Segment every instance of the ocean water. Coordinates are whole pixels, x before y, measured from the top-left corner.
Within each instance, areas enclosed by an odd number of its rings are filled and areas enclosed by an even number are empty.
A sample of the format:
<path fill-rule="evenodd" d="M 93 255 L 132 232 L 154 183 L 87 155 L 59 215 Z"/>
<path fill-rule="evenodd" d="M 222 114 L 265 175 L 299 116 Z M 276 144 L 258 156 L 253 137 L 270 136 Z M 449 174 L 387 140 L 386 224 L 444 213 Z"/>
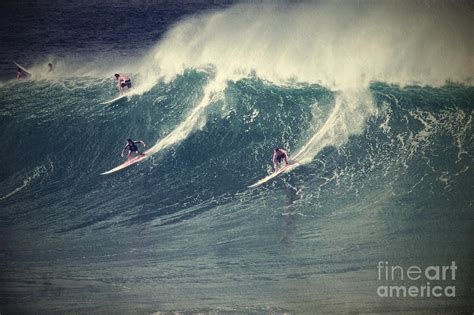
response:
<path fill-rule="evenodd" d="M 147 314 L 151 313 L 226 314 L 427 313 L 472 313 L 474 269 L 473 144 L 474 7 L 468 2 L 280 2 L 130 1 L 126 3 L 88 1 L 71 3 L 32 1 L 2 3 L 0 67 L 0 130 L 4 150 L 0 158 L 0 313 L 5 314 Z M 379 279 L 379 261 L 405 268 L 452 265 L 453 260 L 458 268 L 455 279 L 429 281 L 431 286 L 455 285 L 455 296 L 381 297 L 378 288 L 389 284 L 427 286 L 427 280 Z M 127 138 L 146 141 L 151 158 L 107 177 L 99 174 L 124 162 L 119 153 Z M 289 149 L 290 159 L 295 156 L 302 165 L 255 189 L 246 187 L 272 172 L 271 155 L 275 145 Z M 113 73 L 128 73 L 134 82 L 127 98 L 110 105 L 99 104 L 118 95 Z M 32 75 L 28 80 L 15 80 L 15 61 L 29 69 Z M 47 73 L 47 62 L 55 63 L 55 70 Z"/>

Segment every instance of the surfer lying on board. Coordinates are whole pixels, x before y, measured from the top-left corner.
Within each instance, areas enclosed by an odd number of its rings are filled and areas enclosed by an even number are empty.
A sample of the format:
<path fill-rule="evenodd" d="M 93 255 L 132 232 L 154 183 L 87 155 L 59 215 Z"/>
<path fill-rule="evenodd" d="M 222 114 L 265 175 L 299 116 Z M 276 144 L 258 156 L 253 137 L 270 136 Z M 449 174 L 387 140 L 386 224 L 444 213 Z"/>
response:
<path fill-rule="evenodd" d="M 288 165 L 288 155 L 287 150 L 276 147 L 274 151 L 272 160 L 273 160 L 274 167 L 274 171 L 277 172 L 278 172 L 278 166 L 284 159 L 285 164 L 284 166 Z"/>
<path fill-rule="evenodd" d="M 127 143 L 123 148 L 121 153 L 121 157 L 125 156 L 124 155 L 124 151 L 128 148 L 129 152 L 128 153 L 128 159 L 132 158 L 131 157 L 132 152 L 134 152 L 138 154 L 139 155 L 143 156 L 144 154 L 137 149 L 139 148 L 135 145 L 141 143 L 145 148 L 146 146 L 146 144 L 142 141 L 134 141 L 130 139 L 127 139 Z"/>
<path fill-rule="evenodd" d="M 129 77 L 125 75 L 116 73 L 115 76 L 114 74 L 116 80 L 118 80 L 118 86 L 120 94 L 121 95 L 125 94 L 124 93 L 124 87 L 128 87 L 129 90 L 132 86 L 131 81 Z"/>

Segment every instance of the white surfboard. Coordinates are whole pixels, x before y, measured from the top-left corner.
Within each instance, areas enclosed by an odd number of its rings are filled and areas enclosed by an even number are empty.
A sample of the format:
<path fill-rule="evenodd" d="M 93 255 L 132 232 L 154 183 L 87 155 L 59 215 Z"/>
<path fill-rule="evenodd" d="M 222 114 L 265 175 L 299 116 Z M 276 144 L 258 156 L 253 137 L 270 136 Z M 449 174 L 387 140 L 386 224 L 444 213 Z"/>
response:
<path fill-rule="evenodd" d="M 144 160 L 151 156 L 149 156 L 145 152 L 144 155 L 141 155 L 131 159 L 112 169 L 105 172 L 101 173 L 101 175 L 105 175 L 113 173 L 128 167 L 134 164 Z"/>
<path fill-rule="evenodd" d="M 287 165 L 281 168 L 276 172 L 265 177 L 261 179 L 255 183 L 247 187 L 250 188 L 251 188 L 259 186 L 271 180 L 279 175 L 283 173 L 287 173 L 291 171 L 301 164 L 298 163 L 300 162 L 294 161 L 292 161 Z"/>
<path fill-rule="evenodd" d="M 125 95 L 121 95 L 111 100 L 100 103 L 100 104 L 104 105 L 113 103 L 117 101 L 126 97 L 128 95 L 123 94 Z"/>
<path fill-rule="evenodd" d="M 24 67 L 15 62 L 13 62 L 14 64 L 29 76 L 31 76 L 31 73 Z"/>

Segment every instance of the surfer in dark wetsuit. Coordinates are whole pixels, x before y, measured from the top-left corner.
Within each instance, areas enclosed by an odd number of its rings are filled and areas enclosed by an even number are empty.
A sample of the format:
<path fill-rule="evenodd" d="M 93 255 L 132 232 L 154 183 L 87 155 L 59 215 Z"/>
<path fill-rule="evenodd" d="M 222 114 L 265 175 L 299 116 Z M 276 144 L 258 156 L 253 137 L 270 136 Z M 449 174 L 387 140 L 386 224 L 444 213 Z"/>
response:
<path fill-rule="evenodd" d="M 272 161 L 273 159 L 274 168 L 275 172 L 278 172 L 278 166 L 284 159 L 285 165 L 285 166 L 288 165 L 288 155 L 287 150 L 276 147 L 274 151 Z"/>
<path fill-rule="evenodd" d="M 144 154 L 138 150 L 137 144 L 141 144 L 140 143 L 145 147 L 146 147 L 146 144 L 142 141 L 134 141 L 130 139 L 127 139 L 127 143 L 123 148 L 121 153 L 121 157 L 125 156 L 124 155 L 124 151 L 128 148 L 129 152 L 128 153 L 128 159 L 132 158 L 131 157 L 132 152 L 134 152 L 138 154 L 139 155 L 143 156 Z"/>
<path fill-rule="evenodd" d="M 17 67 L 17 72 L 16 79 L 18 80 L 23 79 L 27 79 L 29 75 L 29 74 L 22 70 L 21 68 Z"/>

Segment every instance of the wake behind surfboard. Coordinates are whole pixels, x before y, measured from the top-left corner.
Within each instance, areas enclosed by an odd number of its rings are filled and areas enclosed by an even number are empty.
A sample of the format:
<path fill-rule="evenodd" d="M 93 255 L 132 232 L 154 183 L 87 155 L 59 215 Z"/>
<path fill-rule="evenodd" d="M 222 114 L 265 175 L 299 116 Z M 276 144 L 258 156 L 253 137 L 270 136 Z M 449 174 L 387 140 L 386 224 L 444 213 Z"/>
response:
<path fill-rule="evenodd" d="M 261 185 L 271 180 L 279 175 L 283 173 L 287 173 L 291 171 L 301 164 L 298 163 L 300 162 L 294 161 L 293 162 L 281 168 L 280 169 L 279 171 L 271 174 L 261 179 L 255 183 L 247 187 L 249 188 L 253 188 Z"/>
<path fill-rule="evenodd" d="M 108 171 L 101 173 L 101 175 L 105 175 L 113 173 L 128 167 L 143 160 L 144 160 L 150 156 L 145 153 L 144 154 L 131 159 L 112 169 Z"/>

